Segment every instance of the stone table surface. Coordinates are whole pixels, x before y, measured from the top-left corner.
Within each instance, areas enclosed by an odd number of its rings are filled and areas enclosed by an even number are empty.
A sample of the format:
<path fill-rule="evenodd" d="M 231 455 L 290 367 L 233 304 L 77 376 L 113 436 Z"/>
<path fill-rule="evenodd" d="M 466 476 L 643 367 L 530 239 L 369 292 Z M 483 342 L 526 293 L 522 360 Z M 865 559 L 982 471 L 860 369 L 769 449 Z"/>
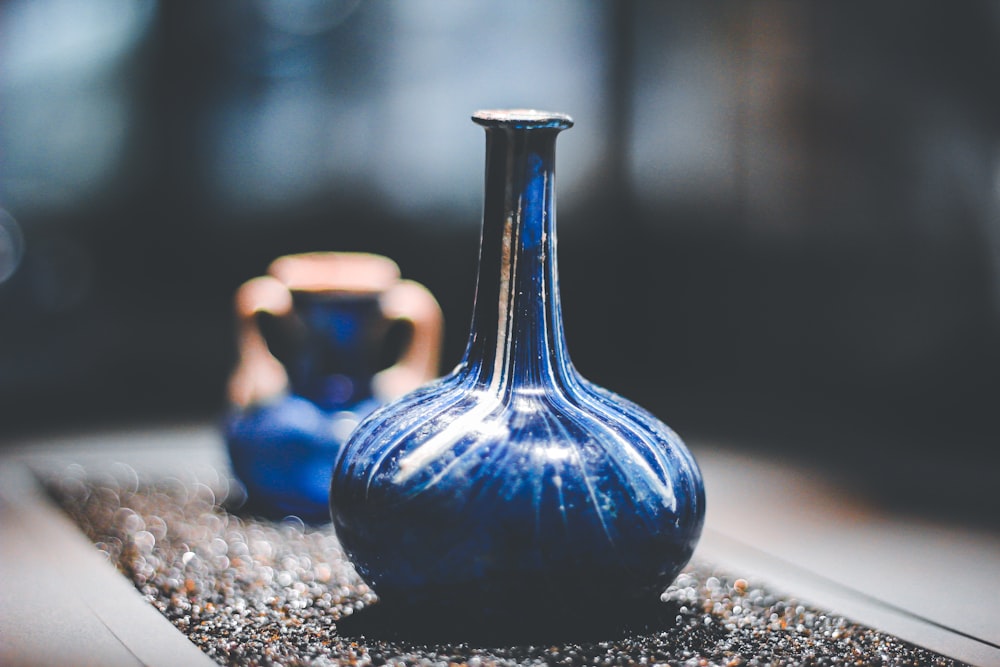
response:
<path fill-rule="evenodd" d="M 819 472 L 716 443 L 695 441 L 691 447 L 704 472 L 709 502 L 705 533 L 696 555 L 733 571 L 752 574 L 776 590 L 940 654 L 974 665 L 1000 665 L 1000 599 L 994 588 L 1000 577 L 1000 534 L 886 511 L 862 502 Z M 222 443 L 212 424 L 199 423 L 65 434 L 10 443 L 0 452 L 0 648 L 0 663 L 7 665 L 215 665 L 147 603 L 126 578 L 109 566 L 72 522 L 48 501 L 36 480 L 36 474 L 76 464 L 88 466 L 122 462 L 135 469 L 162 475 L 225 467 Z"/>

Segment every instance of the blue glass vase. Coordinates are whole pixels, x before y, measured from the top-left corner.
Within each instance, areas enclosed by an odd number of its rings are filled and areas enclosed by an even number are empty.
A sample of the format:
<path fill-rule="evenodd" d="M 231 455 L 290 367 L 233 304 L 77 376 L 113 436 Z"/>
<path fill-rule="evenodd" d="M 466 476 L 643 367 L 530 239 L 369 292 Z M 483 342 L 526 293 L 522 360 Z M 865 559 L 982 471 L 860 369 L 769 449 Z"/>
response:
<path fill-rule="evenodd" d="M 557 278 L 554 187 L 555 138 L 573 123 L 567 115 L 526 110 L 476 112 L 472 119 L 486 130 L 485 200 L 478 279 L 471 332 L 464 359 L 452 373 L 375 412 L 360 425 L 341 451 L 332 478 L 331 504 L 335 530 L 351 560 L 388 609 L 421 609 L 407 619 L 438 619 L 442 626 L 482 627 L 489 624 L 540 629 L 559 623 L 614 621 L 634 606 L 659 602 L 659 596 L 689 560 L 702 530 L 706 502 L 699 468 L 680 439 L 648 411 L 583 379 L 570 362 L 564 338 Z"/>
<path fill-rule="evenodd" d="M 238 290 L 236 300 L 240 360 L 230 380 L 230 409 L 223 428 L 233 471 L 247 492 L 246 512 L 276 518 L 293 514 L 312 524 L 328 522 L 331 469 L 342 445 L 359 422 L 376 408 L 436 377 L 442 325 L 439 306 L 424 286 L 401 279 L 397 265 L 387 258 L 371 254 L 326 252 L 284 256 L 271 263 L 267 275 L 251 279 Z M 412 334 L 396 362 L 388 368 L 380 368 L 391 326 L 400 321 L 408 321 Z M 264 315 L 272 326 L 262 327 Z"/>

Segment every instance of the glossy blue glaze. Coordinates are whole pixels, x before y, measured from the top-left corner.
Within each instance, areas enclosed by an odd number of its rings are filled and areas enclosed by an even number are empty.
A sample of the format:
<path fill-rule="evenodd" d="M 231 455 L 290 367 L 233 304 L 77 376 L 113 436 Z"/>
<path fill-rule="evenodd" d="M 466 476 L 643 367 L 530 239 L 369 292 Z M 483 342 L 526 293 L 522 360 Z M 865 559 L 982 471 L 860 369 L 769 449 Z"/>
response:
<path fill-rule="evenodd" d="M 371 380 L 377 368 L 378 345 L 382 338 L 381 328 L 388 326 L 380 312 L 377 295 L 329 296 L 304 293 L 295 295 L 294 317 L 287 321 L 282 341 L 271 345 L 288 373 L 289 390 L 265 402 L 234 410 L 227 416 L 224 431 L 233 471 L 246 488 L 249 512 L 269 517 L 298 516 L 307 522 L 320 523 L 329 521 L 329 492 L 332 466 L 342 445 L 358 423 L 380 404 L 372 396 Z"/>
<path fill-rule="evenodd" d="M 573 123 L 567 116 L 534 112 L 479 112 L 472 118 L 486 129 L 486 189 L 479 273 L 471 334 L 464 358 L 453 373 L 373 413 L 355 432 L 338 457 L 331 488 L 331 505 L 336 533 L 361 574 L 387 606 L 431 608 L 443 618 L 495 622 L 515 617 L 540 624 L 580 614 L 613 617 L 625 606 L 655 600 L 690 558 L 704 523 L 705 498 L 699 469 L 680 439 L 651 413 L 581 378 L 568 359 L 563 331 L 557 278 L 554 190 L 555 135 Z"/>

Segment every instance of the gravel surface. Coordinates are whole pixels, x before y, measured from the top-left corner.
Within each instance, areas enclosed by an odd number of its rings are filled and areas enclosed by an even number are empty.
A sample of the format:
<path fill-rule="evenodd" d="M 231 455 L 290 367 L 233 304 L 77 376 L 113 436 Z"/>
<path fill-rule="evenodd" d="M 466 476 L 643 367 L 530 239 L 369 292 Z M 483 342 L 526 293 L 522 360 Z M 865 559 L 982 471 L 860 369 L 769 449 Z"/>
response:
<path fill-rule="evenodd" d="M 665 593 L 658 613 L 638 632 L 519 642 L 422 640 L 396 632 L 407 619 L 379 620 L 377 597 L 355 574 L 329 527 L 311 527 L 292 517 L 280 522 L 238 516 L 220 505 L 230 489 L 224 475 L 205 480 L 169 478 L 142 479 L 126 466 L 98 473 L 74 466 L 46 482 L 54 498 L 107 557 L 164 616 L 218 663 L 225 665 L 419 665 L 427 667 L 483 667 L 489 665 L 954 665 L 959 663 L 905 643 L 889 635 L 769 592 L 764 585 L 695 560 Z"/>

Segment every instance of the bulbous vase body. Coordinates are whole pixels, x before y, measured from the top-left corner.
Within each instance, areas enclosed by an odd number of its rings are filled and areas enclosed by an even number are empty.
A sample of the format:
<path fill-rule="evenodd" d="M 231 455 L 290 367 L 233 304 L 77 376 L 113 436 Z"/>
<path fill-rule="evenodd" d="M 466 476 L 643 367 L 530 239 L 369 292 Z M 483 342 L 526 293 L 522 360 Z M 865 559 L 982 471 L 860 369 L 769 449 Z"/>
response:
<path fill-rule="evenodd" d="M 432 609 L 444 621 L 550 623 L 556 618 L 613 616 L 625 606 L 656 600 L 690 558 L 701 531 L 705 508 L 703 485 L 697 465 L 679 438 L 648 411 L 581 378 L 568 359 L 563 335 L 555 256 L 554 151 L 556 134 L 573 123 L 567 116 L 533 111 L 478 112 L 472 119 L 486 128 L 486 189 L 479 272 L 472 329 L 465 357 L 453 373 L 373 413 L 357 429 L 342 450 L 332 475 L 331 504 L 335 529 L 347 553 L 386 606 Z"/>

